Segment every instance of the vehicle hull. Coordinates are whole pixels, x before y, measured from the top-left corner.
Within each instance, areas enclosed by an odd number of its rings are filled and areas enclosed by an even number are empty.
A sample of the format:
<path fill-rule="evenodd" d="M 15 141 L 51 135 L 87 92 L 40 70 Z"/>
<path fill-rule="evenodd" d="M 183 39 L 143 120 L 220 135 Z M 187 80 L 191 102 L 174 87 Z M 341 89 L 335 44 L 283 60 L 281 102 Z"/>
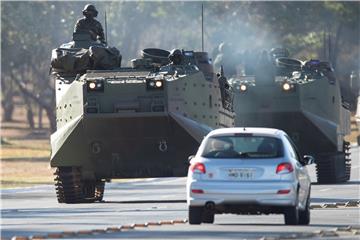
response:
<path fill-rule="evenodd" d="M 299 148 L 302 153 L 311 154 L 334 153 L 343 151 L 343 137 L 350 133 L 350 112 L 342 107 L 340 90 L 337 82 L 331 83 L 325 78 L 301 84 L 296 84 L 293 90 L 286 92 L 281 89 L 281 85 L 276 83 L 264 85 L 259 85 L 249 88 L 248 92 L 242 93 L 238 91 L 235 95 L 235 106 L 236 118 L 235 125 L 241 127 L 264 127 L 277 128 L 286 131 Z M 317 91 L 321 89 L 321 94 Z"/>
<path fill-rule="evenodd" d="M 280 81 L 261 83 L 257 85 L 250 86 L 246 92 L 237 91 L 235 95 L 234 102 L 236 116 L 235 125 L 241 127 L 262 127 L 277 128 L 286 131 L 298 148 L 302 155 L 311 154 L 316 158 L 318 182 L 323 183 L 330 183 L 343 182 L 350 179 L 351 162 L 349 150 L 349 144 L 343 138 L 350 133 L 350 111 L 344 107 L 341 96 L 339 82 L 322 77 L 322 78 L 294 83 L 292 88 L 287 91 L 283 90 Z"/>
<path fill-rule="evenodd" d="M 241 113 L 237 114 L 237 118 L 241 120 L 237 123 L 241 122 L 241 126 L 252 127 L 268 127 L 281 129 L 288 133 L 288 134 L 297 145 L 301 153 L 305 154 L 315 155 L 327 153 L 332 153 L 337 151 L 337 145 L 322 132 L 307 116 L 304 112 L 271 112 L 255 113 L 251 112 L 247 113 Z M 328 124 L 328 129 L 333 128 L 333 132 L 336 133 L 336 125 Z M 300 127 L 305 126 L 307 127 Z"/>
<path fill-rule="evenodd" d="M 83 177 L 91 179 L 131 178 L 142 177 L 160 177 L 185 176 L 188 165 L 187 158 L 189 153 L 195 152 L 199 143 L 167 113 L 143 113 L 133 114 L 96 114 L 83 116 L 63 127 L 70 131 L 64 144 L 52 154 L 51 167 L 76 166 L 83 168 Z M 56 142 L 57 134 L 52 138 L 52 144 Z"/>

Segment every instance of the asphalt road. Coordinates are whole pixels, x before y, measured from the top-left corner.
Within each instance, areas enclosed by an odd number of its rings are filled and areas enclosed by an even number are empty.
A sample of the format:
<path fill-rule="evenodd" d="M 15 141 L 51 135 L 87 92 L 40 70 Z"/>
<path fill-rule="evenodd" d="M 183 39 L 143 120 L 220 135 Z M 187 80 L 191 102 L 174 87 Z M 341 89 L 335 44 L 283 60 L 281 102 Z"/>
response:
<path fill-rule="evenodd" d="M 9 239 L 14 236 L 24 236 L 43 235 L 65 231 L 76 231 L 96 229 L 103 229 L 139 223 L 154 222 L 187 218 L 187 209 L 185 201 L 185 178 L 164 178 L 156 179 L 136 180 L 122 183 L 118 182 L 107 184 L 103 203 L 66 205 L 57 203 L 53 186 L 41 186 L 23 189 L 3 190 L 1 198 L 1 234 L 3 239 Z M 142 239 L 258 239 L 277 239 L 281 238 L 312 239 L 360 239 L 360 235 L 355 235 L 356 231 L 342 231 L 332 232 L 337 228 L 351 225 L 360 227 L 360 207 L 351 207 L 349 208 L 316 208 L 311 211 L 311 224 L 307 226 L 284 226 L 282 215 L 241 216 L 237 215 L 216 215 L 214 225 L 204 224 L 197 226 L 191 226 L 187 224 L 181 224 L 154 226 L 143 227 L 140 225 L 134 229 L 88 235 L 84 234 L 69 235 L 68 238 L 102 239 L 107 238 Z M 352 147 L 352 154 L 353 165 L 351 181 L 345 184 L 329 185 L 320 185 L 313 183 L 311 204 L 334 203 L 344 203 L 348 201 L 356 201 L 360 199 L 360 147 Z M 316 182 L 314 166 L 309 166 L 309 172 L 314 182 Z"/>

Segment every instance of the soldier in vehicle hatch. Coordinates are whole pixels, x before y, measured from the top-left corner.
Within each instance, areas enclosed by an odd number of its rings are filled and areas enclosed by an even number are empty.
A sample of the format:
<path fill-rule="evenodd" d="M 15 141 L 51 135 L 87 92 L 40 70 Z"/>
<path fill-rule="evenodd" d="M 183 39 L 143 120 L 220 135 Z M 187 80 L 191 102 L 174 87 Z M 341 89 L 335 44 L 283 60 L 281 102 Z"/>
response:
<path fill-rule="evenodd" d="M 94 5 L 88 4 L 84 7 L 84 8 L 82 12 L 84 16 L 84 18 L 79 19 L 76 24 L 74 30 L 75 33 L 80 32 L 89 32 L 91 37 L 94 41 L 98 40 L 103 43 L 106 44 L 105 40 L 104 33 L 101 23 L 94 19 L 95 18 L 97 17 L 98 13 Z"/>

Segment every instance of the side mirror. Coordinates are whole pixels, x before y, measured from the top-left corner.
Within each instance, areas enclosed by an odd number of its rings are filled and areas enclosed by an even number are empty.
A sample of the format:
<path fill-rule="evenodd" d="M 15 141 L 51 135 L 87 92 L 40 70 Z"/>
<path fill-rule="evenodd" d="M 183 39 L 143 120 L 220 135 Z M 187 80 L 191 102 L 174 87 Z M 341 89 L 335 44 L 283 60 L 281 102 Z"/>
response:
<path fill-rule="evenodd" d="M 190 161 L 196 156 L 194 155 L 190 155 L 188 158 L 188 162 L 190 163 Z"/>
<path fill-rule="evenodd" d="M 306 165 L 310 165 L 315 163 L 315 158 L 313 156 L 309 155 L 304 155 L 303 157 L 303 161 Z"/>

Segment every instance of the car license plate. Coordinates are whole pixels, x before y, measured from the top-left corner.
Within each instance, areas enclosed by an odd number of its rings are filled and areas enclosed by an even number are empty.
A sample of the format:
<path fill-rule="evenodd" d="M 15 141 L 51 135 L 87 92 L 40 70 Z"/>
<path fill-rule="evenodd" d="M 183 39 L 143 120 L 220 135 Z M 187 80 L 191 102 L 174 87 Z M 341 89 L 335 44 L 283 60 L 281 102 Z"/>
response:
<path fill-rule="evenodd" d="M 255 178 L 255 169 L 247 168 L 228 168 L 230 169 L 226 169 L 227 175 L 229 179 L 236 180 L 251 180 Z"/>

